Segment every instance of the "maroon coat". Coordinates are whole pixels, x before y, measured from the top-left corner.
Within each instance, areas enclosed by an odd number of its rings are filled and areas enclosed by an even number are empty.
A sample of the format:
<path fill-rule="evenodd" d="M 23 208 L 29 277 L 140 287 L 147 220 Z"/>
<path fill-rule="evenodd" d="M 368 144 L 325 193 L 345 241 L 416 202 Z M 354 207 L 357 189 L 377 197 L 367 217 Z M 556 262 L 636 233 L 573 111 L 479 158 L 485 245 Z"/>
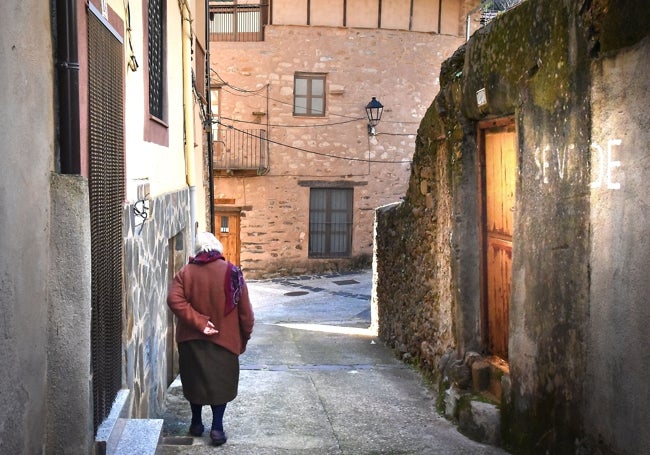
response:
<path fill-rule="evenodd" d="M 241 299 L 236 309 L 231 311 L 227 316 L 224 315 L 226 299 L 224 288 L 228 264 L 223 259 L 203 264 L 187 264 L 174 277 L 167 300 L 167 304 L 178 319 L 176 334 L 177 342 L 200 339 L 209 341 L 221 346 L 237 355 L 244 352 L 253 330 L 254 316 L 246 285 L 244 283 Z M 213 335 L 205 335 L 203 331 L 209 319 L 219 332 Z"/>

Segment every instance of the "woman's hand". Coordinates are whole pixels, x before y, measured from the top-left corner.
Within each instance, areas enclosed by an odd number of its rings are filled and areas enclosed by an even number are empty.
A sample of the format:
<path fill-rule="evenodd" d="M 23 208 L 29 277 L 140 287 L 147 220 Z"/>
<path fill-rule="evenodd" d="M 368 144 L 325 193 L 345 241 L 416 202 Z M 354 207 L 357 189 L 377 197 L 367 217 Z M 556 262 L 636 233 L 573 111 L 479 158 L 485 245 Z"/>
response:
<path fill-rule="evenodd" d="M 203 329 L 203 333 L 207 335 L 213 335 L 219 333 L 219 331 L 215 328 L 214 324 L 210 321 L 208 321 L 206 327 Z"/>

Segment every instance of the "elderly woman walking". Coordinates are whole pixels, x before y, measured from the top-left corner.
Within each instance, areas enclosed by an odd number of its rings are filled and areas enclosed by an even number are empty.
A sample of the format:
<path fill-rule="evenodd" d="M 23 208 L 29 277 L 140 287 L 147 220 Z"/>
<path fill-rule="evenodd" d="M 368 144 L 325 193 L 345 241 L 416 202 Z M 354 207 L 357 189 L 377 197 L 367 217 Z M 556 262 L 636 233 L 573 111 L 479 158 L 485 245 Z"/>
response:
<path fill-rule="evenodd" d="M 204 431 L 202 407 L 210 404 L 213 417 L 210 434 L 213 445 L 223 445 L 227 439 L 223 426 L 223 418 L 227 403 L 237 396 L 239 377 L 239 355 L 243 353 L 253 330 L 254 316 L 246 285 L 240 270 L 222 257 L 223 246 L 212 233 L 197 233 L 194 256 L 174 277 L 166 303 L 178 318 L 176 337 L 178 345 L 180 374 L 184 395 L 191 405 L 192 417 L 189 432 L 194 436 L 201 436 Z"/>

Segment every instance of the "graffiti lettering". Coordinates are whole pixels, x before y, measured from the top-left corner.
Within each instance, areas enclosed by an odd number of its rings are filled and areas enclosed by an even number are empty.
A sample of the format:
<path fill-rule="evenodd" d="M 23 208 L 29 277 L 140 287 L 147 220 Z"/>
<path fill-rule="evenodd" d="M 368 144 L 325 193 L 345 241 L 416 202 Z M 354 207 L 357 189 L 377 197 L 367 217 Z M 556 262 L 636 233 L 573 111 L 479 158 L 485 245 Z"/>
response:
<path fill-rule="evenodd" d="M 563 149 L 552 149 L 549 144 L 541 148 L 537 147 L 534 154 L 534 161 L 537 168 L 536 179 L 544 184 L 549 184 L 552 171 L 557 172 L 557 177 L 561 180 L 569 179 L 569 162 L 576 148 L 574 144 L 570 144 Z M 619 139 L 608 140 L 606 150 L 602 148 L 599 144 L 593 143 L 590 147 L 596 152 L 593 159 L 598 165 L 593 167 L 596 178 L 590 185 L 591 189 L 602 188 L 613 189 L 617 190 L 621 188 L 621 184 L 616 181 L 614 174 L 615 169 L 621 166 L 621 162 L 614 159 L 615 147 L 620 146 L 623 142 Z"/>
<path fill-rule="evenodd" d="M 548 145 L 541 150 L 541 158 L 540 155 L 540 149 L 536 147 L 535 156 L 535 164 L 537 165 L 538 171 L 536 177 L 537 181 L 541 179 L 544 184 L 549 184 L 548 176 L 548 172 L 549 164 L 547 157 L 550 151 L 550 146 Z"/>
<path fill-rule="evenodd" d="M 567 165 L 568 157 L 575 148 L 575 144 L 569 144 L 565 150 L 556 149 L 554 152 L 549 145 L 546 146 L 542 149 L 536 148 L 534 159 L 537 167 L 538 168 L 536 178 L 537 180 L 541 180 L 545 184 L 549 183 L 550 166 L 553 161 L 555 162 L 558 175 L 563 181 L 567 172 Z"/>
<path fill-rule="evenodd" d="M 558 150 L 557 159 L 557 166 L 558 172 L 560 179 L 564 179 L 566 169 L 567 157 L 575 148 L 575 144 L 570 144 L 565 151 L 561 155 Z"/>
<path fill-rule="evenodd" d="M 614 168 L 620 167 L 621 165 L 620 161 L 612 160 L 613 146 L 620 146 L 622 142 L 619 138 L 613 140 L 609 140 L 607 146 L 607 151 L 605 152 L 602 147 L 597 144 L 592 144 L 592 148 L 597 151 L 599 164 L 598 168 L 597 179 L 589 185 L 592 188 L 601 188 L 605 184 L 607 189 L 620 189 L 621 187 L 620 183 L 613 181 L 612 173 Z"/>

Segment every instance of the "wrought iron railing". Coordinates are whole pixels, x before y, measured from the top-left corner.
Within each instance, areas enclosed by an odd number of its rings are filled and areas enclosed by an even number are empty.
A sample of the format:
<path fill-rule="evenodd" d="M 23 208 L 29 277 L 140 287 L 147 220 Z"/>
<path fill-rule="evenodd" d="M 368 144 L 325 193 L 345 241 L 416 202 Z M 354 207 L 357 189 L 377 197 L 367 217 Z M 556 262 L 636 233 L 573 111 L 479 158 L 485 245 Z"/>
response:
<path fill-rule="evenodd" d="M 243 130 L 225 127 L 220 127 L 216 133 L 213 148 L 214 153 L 213 164 L 215 172 L 223 174 L 230 174 L 253 171 L 258 175 L 262 175 L 267 173 L 269 169 L 269 145 L 267 139 L 266 129 L 249 129 Z"/>
<path fill-rule="evenodd" d="M 264 41 L 264 27 L 267 23 L 268 13 L 268 5 L 264 3 L 254 4 L 226 4 L 210 2 L 210 15 L 209 19 L 210 41 L 237 41 L 241 42 L 250 41 Z"/>

